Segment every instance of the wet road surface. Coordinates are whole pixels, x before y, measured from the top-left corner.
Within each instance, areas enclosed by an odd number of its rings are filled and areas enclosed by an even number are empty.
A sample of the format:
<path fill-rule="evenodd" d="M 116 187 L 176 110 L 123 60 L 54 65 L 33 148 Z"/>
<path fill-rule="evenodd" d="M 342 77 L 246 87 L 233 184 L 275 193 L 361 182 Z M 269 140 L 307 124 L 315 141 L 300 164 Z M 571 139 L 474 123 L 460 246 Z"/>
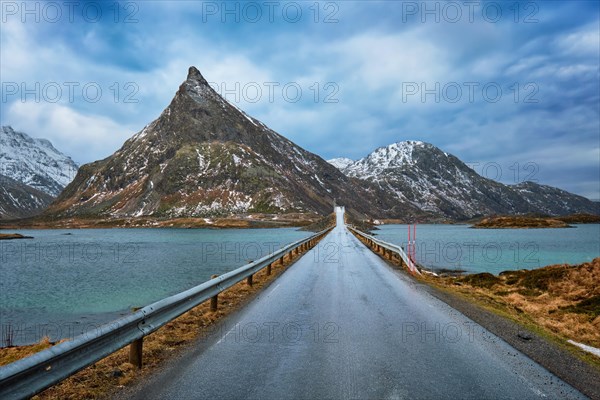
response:
<path fill-rule="evenodd" d="M 410 278 L 393 270 L 355 238 L 343 225 L 343 213 L 337 210 L 338 226 L 317 246 L 299 260 L 245 308 L 228 319 L 194 349 L 163 371 L 151 377 L 131 398 L 140 399 L 418 399 L 576 399 L 584 396 L 512 347 L 444 303 L 430 295 Z"/>

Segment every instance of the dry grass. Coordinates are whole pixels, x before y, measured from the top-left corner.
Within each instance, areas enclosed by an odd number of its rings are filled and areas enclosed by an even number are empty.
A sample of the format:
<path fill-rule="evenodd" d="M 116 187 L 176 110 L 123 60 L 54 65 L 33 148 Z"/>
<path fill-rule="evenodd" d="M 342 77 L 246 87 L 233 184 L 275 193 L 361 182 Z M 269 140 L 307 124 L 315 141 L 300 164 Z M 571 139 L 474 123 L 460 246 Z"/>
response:
<path fill-rule="evenodd" d="M 208 221 L 203 218 L 190 217 L 174 218 L 136 217 L 126 218 L 88 218 L 82 217 L 66 218 L 34 217 L 26 219 L 5 221 L 0 221 L 0 229 L 77 229 L 100 228 L 125 228 L 148 227 L 161 228 L 165 227 L 186 228 L 263 228 L 296 227 L 306 226 L 321 219 L 319 215 L 311 213 L 294 213 L 277 215 L 273 214 L 254 213 L 231 216 L 207 218 Z M 273 219 L 276 215 L 277 219 Z"/>
<path fill-rule="evenodd" d="M 471 227 L 476 228 L 496 228 L 494 229 L 503 228 L 566 228 L 570 227 L 567 223 L 556 218 L 546 217 L 515 216 L 497 216 L 495 217 L 485 218 Z"/>
<path fill-rule="evenodd" d="M 564 339 L 570 339 L 600 348 L 600 257 L 591 262 L 573 266 L 569 265 L 555 265 L 529 271 L 507 271 L 496 277 L 490 274 L 477 274 L 464 277 L 424 278 L 429 281 L 483 302 L 521 319 L 525 318 L 536 325 L 544 328 Z"/>
<path fill-rule="evenodd" d="M 24 358 L 38 352 L 50 347 L 54 344 L 50 342 L 48 337 L 44 337 L 40 342 L 34 345 L 28 346 L 19 346 L 4 348 L 0 349 L 0 366 L 8 364 L 22 358 Z"/>
<path fill-rule="evenodd" d="M 4 234 L 0 233 L 0 240 L 7 240 L 18 239 L 22 239 L 31 238 L 20 234 Z"/>
<path fill-rule="evenodd" d="M 272 266 L 272 275 L 266 276 L 266 268 L 254 275 L 253 286 L 248 286 L 244 280 L 219 295 L 219 309 L 214 312 L 210 312 L 210 302 L 207 301 L 171 322 L 152 334 L 144 338 L 143 351 L 144 366 L 140 371 L 128 362 L 129 345 L 93 365 L 81 371 L 55 386 L 32 398 L 35 399 L 96 399 L 109 397 L 123 387 L 153 372 L 167 360 L 193 343 L 199 338 L 210 334 L 212 325 L 242 306 L 278 276 L 290 265 L 304 254 L 300 252 L 299 256 L 285 257 L 283 266 L 278 263 Z M 53 345 L 46 339 L 35 345 L 0 349 L 0 363 L 5 364 L 38 352 Z"/>

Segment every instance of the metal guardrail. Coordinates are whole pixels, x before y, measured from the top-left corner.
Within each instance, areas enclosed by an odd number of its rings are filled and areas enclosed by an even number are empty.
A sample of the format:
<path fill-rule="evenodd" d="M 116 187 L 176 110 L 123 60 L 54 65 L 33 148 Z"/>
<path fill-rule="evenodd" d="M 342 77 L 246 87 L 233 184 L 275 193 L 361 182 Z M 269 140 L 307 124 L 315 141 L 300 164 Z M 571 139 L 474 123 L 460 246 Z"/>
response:
<path fill-rule="evenodd" d="M 210 299 L 211 309 L 216 310 L 218 302 L 217 298 L 218 294 L 245 279 L 251 286 L 253 275 L 266 267 L 268 276 L 271 272 L 271 266 L 278 261 L 282 263 L 284 255 L 292 255 L 311 248 L 333 228 L 329 228 L 307 238 L 292 243 L 279 250 L 249 264 L 210 280 L 188 290 L 156 302 L 138 310 L 131 314 L 102 326 L 95 331 L 82 334 L 70 341 L 64 342 L 23 359 L 14 362 L 0 368 L 0 400 L 28 398 L 61 381 L 126 346 L 130 345 L 130 362 L 140 367 L 142 363 L 142 344 L 143 338 L 189 310 Z"/>
<path fill-rule="evenodd" d="M 354 228 L 354 227 L 347 225 L 348 229 L 349 229 L 357 235 L 365 239 L 370 246 L 377 252 L 382 251 L 384 256 L 390 258 L 392 252 L 398 254 L 401 259 L 407 267 L 411 273 L 421 275 L 420 271 L 417 268 L 413 261 L 407 256 L 402 247 L 383 241 L 365 233 Z"/>

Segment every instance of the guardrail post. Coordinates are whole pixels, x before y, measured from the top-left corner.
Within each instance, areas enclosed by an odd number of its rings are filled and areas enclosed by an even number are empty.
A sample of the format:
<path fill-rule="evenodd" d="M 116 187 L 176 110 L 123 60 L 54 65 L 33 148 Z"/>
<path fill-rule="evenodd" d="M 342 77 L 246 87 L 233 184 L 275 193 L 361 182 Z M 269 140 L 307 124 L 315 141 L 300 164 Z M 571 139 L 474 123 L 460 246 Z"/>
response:
<path fill-rule="evenodd" d="M 143 337 L 132 342 L 130 345 L 129 362 L 140 370 L 142 367 L 143 339 Z"/>
<path fill-rule="evenodd" d="M 247 284 L 250 286 L 254 285 L 253 284 L 253 275 L 249 275 L 247 278 Z"/>
<path fill-rule="evenodd" d="M 271 263 L 269 264 L 268 264 L 266 272 L 267 275 L 271 275 L 272 271 L 272 263 Z"/>
<path fill-rule="evenodd" d="M 215 312 L 213 311 L 217 311 L 218 307 L 218 294 L 217 294 L 210 298 L 210 311 Z M 216 275 L 211 275 L 211 279 L 214 279 L 218 277 L 219 275 L 214 274 Z"/>
<path fill-rule="evenodd" d="M 210 309 L 212 312 L 217 311 L 218 307 L 218 294 L 211 297 L 210 302 Z"/>

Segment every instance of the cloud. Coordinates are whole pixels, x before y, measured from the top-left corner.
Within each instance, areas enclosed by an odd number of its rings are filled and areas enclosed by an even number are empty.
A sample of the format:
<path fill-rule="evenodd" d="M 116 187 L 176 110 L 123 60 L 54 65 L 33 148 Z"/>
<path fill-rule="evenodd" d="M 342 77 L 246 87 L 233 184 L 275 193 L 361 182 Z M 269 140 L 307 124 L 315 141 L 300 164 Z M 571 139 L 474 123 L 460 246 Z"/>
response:
<path fill-rule="evenodd" d="M 68 155 L 80 164 L 107 157 L 118 149 L 136 128 L 120 124 L 105 116 L 83 115 L 66 106 L 57 104 L 35 103 L 23 103 L 17 102 L 10 107 L 9 113 L 16 122 L 13 126 L 16 130 L 25 132 L 34 137 L 40 137 L 50 140 L 56 148 Z"/>
<path fill-rule="evenodd" d="M 598 23 L 595 23 L 577 30 L 574 32 L 561 35 L 555 39 L 555 43 L 558 49 L 562 50 L 565 54 L 579 56 L 594 56 L 597 58 L 600 53 L 600 38 L 599 34 Z"/>
<path fill-rule="evenodd" d="M 74 23 L 50 24 L 21 23 L 18 17 L 1 24 L 0 47 L 2 82 L 33 83 L 96 82 L 104 92 L 98 102 L 87 101 L 80 91 L 71 102 L 64 97 L 57 102 L 23 100 L 17 95 L 0 104 L 2 121 L 35 136 L 48 138 L 78 161 L 87 162 L 102 158 L 117 150 L 124 140 L 156 118 L 169 103 L 191 64 L 197 66 L 208 80 L 228 89 L 256 83 L 264 89 L 258 101 L 227 95 L 229 100 L 302 146 L 328 159 L 336 156 L 361 157 L 378 147 L 402 140 L 417 139 L 433 143 L 467 161 L 485 160 L 506 163 L 525 160 L 540 162 L 540 183 L 550 183 L 585 194 L 597 191 L 600 118 L 598 114 L 599 94 L 599 14 L 597 4 L 585 2 L 543 3 L 534 24 L 515 23 L 509 5 L 504 6 L 505 18 L 498 23 L 488 23 L 478 16 L 474 22 L 436 23 L 430 18 L 426 24 L 417 17 L 404 24 L 401 7 L 392 2 L 340 2 L 335 24 L 321 23 L 328 10 L 321 8 L 320 20 L 315 24 L 310 4 L 303 5 L 304 19 L 298 23 L 287 23 L 279 15 L 274 23 L 222 22 L 219 15 L 206 20 L 197 2 L 140 2 L 135 24 L 114 23 L 109 8 L 103 21 L 93 25 L 80 19 Z M 474 102 L 462 100 L 454 104 L 443 97 L 437 102 L 435 96 L 403 98 L 403 84 L 413 82 L 432 88 L 454 82 L 498 83 L 503 88 L 502 100 L 494 104 L 482 98 L 480 89 Z M 297 83 L 304 93 L 299 102 L 289 102 L 282 96 L 281 85 Z M 525 85 L 535 83 L 537 104 L 523 102 L 529 93 Z M 334 103 L 325 103 L 328 83 L 336 84 Z M 133 84 L 135 102 L 123 102 L 127 84 Z M 265 82 L 278 82 L 274 100 L 269 99 Z M 515 82 L 519 88 L 518 102 L 513 98 Z M 115 102 L 115 87 L 120 91 Z"/>

